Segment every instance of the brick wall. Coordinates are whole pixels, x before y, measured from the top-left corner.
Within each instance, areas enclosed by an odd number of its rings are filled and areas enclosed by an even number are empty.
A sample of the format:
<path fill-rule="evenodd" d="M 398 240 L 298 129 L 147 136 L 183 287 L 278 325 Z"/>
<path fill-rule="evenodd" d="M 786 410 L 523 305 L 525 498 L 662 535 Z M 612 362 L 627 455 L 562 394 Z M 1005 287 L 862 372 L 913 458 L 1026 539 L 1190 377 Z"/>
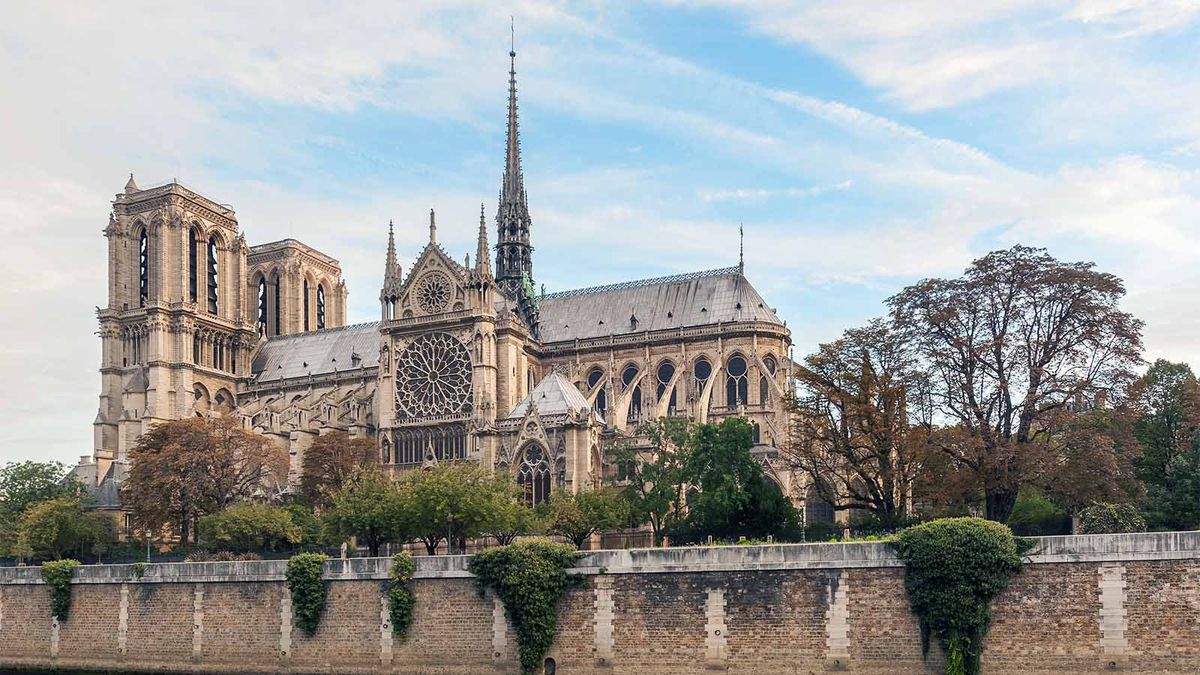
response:
<path fill-rule="evenodd" d="M 89 566 L 76 572 L 70 617 L 58 627 L 50 620 L 48 595 L 36 568 L 0 568 L 0 672 L 47 669 L 113 672 L 304 673 L 517 673 L 515 636 L 494 596 L 479 597 L 462 557 L 418 558 L 414 623 L 404 640 L 391 635 L 384 596 L 388 559 L 333 560 L 326 569 L 330 597 L 318 632 L 310 638 L 293 627 L 282 561 L 148 565 L 140 578 L 131 566 Z M 551 654 L 559 673 L 813 673 L 833 670 L 894 675 L 941 672 L 937 647 L 923 660 L 917 621 L 907 607 L 901 566 L 880 544 L 811 545 L 611 551 L 588 554 L 577 571 L 588 576 L 587 583 L 571 591 L 560 606 L 558 631 Z M 984 655 L 985 673 L 1200 672 L 1200 533 L 1045 538 L 1020 575 L 996 601 Z"/>

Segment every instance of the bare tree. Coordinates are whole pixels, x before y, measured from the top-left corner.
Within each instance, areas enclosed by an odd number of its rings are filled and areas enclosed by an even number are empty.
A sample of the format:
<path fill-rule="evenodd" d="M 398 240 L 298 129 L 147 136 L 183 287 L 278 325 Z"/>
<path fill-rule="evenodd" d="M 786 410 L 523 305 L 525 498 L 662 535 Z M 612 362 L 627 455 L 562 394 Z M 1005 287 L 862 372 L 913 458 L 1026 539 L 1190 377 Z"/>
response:
<path fill-rule="evenodd" d="M 1132 369 L 1140 363 L 1142 322 L 1118 308 L 1125 291 L 1122 281 L 1113 275 L 1096 271 L 1092 262 L 1063 263 L 1040 249 L 1018 246 L 976 259 L 959 279 L 926 279 L 889 299 L 893 320 L 916 346 L 932 381 L 931 393 L 938 410 L 967 434 L 969 441 L 945 444 L 942 449 L 978 476 L 984 493 L 988 519 L 1007 520 L 1021 485 L 1032 481 L 1045 466 L 1055 413 L 1094 398 L 1098 392 L 1121 390 L 1132 378 Z"/>
<path fill-rule="evenodd" d="M 840 339 L 822 345 L 795 370 L 799 390 L 791 403 L 792 432 L 785 453 L 793 465 L 803 471 L 822 498 L 838 509 L 865 509 L 887 518 L 906 514 L 911 491 L 927 445 L 929 425 L 928 380 L 917 368 L 916 356 L 904 339 L 883 320 L 875 320 L 865 327 L 847 330 Z"/>

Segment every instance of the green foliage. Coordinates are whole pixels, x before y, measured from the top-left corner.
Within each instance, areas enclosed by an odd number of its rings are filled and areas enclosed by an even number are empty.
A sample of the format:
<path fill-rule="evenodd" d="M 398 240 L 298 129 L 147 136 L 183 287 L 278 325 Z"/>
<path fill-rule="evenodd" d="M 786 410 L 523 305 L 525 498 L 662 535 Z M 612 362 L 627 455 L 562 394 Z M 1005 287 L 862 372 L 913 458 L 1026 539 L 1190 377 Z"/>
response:
<path fill-rule="evenodd" d="M 411 588 L 411 582 L 415 568 L 412 558 L 407 552 L 402 552 L 393 556 L 389 574 L 389 582 L 387 588 L 389 610 L 393 633 L 399 636 L 404 636 L 412 622 L 414 601 L 414 597 Z"/>
<path fill-rule="evenodd" d="M 340 490 L 332 496 L 332 506 L 325 514 L 325 519 L 331 530 L 344 538 L 355 537 L 360 544 L 367 546 L 371 556 L 378 556 L 383 543 L 408 541 L 410 537 L 408 499 L 395 482 L 377 470 L 365 470 L 351 476 Z"/>
<path fill-rule="evenodd" d="M 142 579 L 144 576 L 146 568 L 146 563 L 140 561 L 132 564 L 132 572 L 135 579 Z"/>
<path fill-rule="evenodd" d="M 476 555 L 469 561 L 469 570 L 476 575 L 477 586 L 481 594 L 488 588 L 492 589 L 503 603 L 507 615 L 516 630 L 522 673 L 534 673 L 552 644 L 557 622 L 557 607 L 567 589 L 582 582 L 583 578 L 566 573 L 579 559 L 579 554 L 569 546 L 542 541 L 529 541 L 493 548 Z"/>
<path fill-rule="evenodd" d="M 662 418 L 641 427 L 639 434 L 649 440 L 651 446 L 648 450 L 631 443 L 618 444 L 609 451 L 609 461 L 618 468 L 615 480 L 632 509 L 631 517 L 635 524 L 650 523 L 656 545 L 661 545 L 665 532 L 673 528 L 683 512 L 684 489 L 686 482 L 686 468 L 693 446 L 694 425 L 684 418 Z"/>
<path fill-rule="evenodd" d="M 1006 525 L 978 518 L 949 518 L 932 521 L 903 530 L 891 544 L 906 567 L 905 587 L 912 607 L 920 622 L 924 650 L 928 650 L 930 635 L 937 637 L 946 655 L 946 675 L 977 675 L 984 637 L 990 621 L 989 605 L 992 599 L 1008 585 L 1011 576 L 1020 570 L 1022 554 L 1030 545 L 1015 537 Z"/>
<path fill-rule="evenodd" d="M 853 537 L 859 540 L 871 540 L 867 537 L 879 537 L 892 534 L 925 521 L 920 516 L 908 516 L 893 512 L 889 513 L 881 513 L 873 512 L 862 515 L 858 515 L 851 518 L 849 524 L 849 528 Z M 833 528 L 835 537 L 838 531 Z"/>
<path fill-rule="evenodd" d="M 771 535 L 786 539 L 797 539 L 800 527 L 799 515 L 776 484 L 766 477 L 761 466 L 749 453 L 753 445 L 753 428 L 744 418 L 727 418 L 717 425 L 705 424 L 696 426 L 682 476 L 687 485 L 686 495 L 687 515 L 673 533 L 673 538 L 682 541 L 692 541 L 711 535 L 719 539 L 762 538 Z"/>
<path fill-rule="evenodd" d="M 600 488 L 573 494 L 561 490 L 554 493 L 545 507 L 548 517 L 548 529 L 551 533 L 566 537 L 578 548 L 582 548 L 584 544 L 594 533 L 612 530 L 622 527 L 628 522 L 630 515 L 630 506 L 620 493 L 612 489 Z"/>
<path fill-rule="evenodd" d="M 71 603 L 71 579 L 74 569 L 81 563 L 72 559 L 64 559 L 44 563 L 41 567 L 41 575 L 49 590 L 52 616 L 60 622 L 66 621 Z"/>
<path fill-rule="evenodd" d="M 292 522 L 299 528 L 301 535 L 299 546 L 304 547 L 314 547 L 325 543 L 327 533 L 323 523 L 308 505 L 300 503 L 288 503 L 283 506 L 291 516 Z"/>
<path fill-rule="evenodd" d="M 27 461 L 9 463 L 0 468 L 0 557 L 23 555 L 20 546 L 20 521 L 30 507 L 46 501 L 78 497 L 83 493 L 83 486 L 73 478 L 68 478 L 65 466 L 57 462 L 40 462 Z"/>
<path fill-rule="evenodd" d="M 1190 530 L 1200 528 L 1200 441 L 1170 459 L 1162 473 L 1152 482 L 1148 482 L 1146 491 L 1147 517 L 1153 528 L 1163 530 Z"/>
<path fill-rule="evenodd" d="M 289 559 L 286 574 L 287 585 L 291 594 L 294 623 L 310 636 L 315 634 L 325 607 L 327 589 L 322 579 L 323 565 L 329 556 L 313 553 L 301 553 Z"/>
<path fill-rule="evenodd" d="M 436 554 L 441 541 L 448 540 L 452 550 L 456 540 L 477 537 L 491 530 L 496 515 L 515 499 L 517 487 L 508 475 L 492 475 L 475 464 L 441 464 L 422 471 L 413 472 L 406 476 L 400 488 L 405 523 L 411 528 L 411 533 L 423 541 L 429 554 Z"/>
<path fill-rule="evenodd" d="M 1146 522 L 1134 505 L 1126 504 L 1098 503 L 1083 508 L 1077 515 L 1078 521 L 1077 534 L 1102 534 L 1136 532 L 1144 532 L 1146 528 Z"/>
<path fill-rule="evenodd" d="M 263 560 L 263 556 L 254 552 L 235 553 L 228 551 L 206 552 L 208 551 L 194 551 L 187 555 L 184 561 L 190 563 L 252 561 Z"/>
<path fill-rule="evenodd" d="M 518 536 L 544 533 L 547 528 L 547 516 L 544 509 L 530 508 L 522 501 L 509 499 L 498 501 L 493 509 L 483 534 L 494 537 L 500 545 L 506 545 L 514 542 Z"/>
<path fill-rule="evenodd" d="M 1021 536 L 1039 536 L 1071 534 L 1071 517 L 1035 488 L 1027 487 L 1020 492 L 1009 517 L 1007 523 L 1014 533 Z"/>
<path fill-rule="evenodd" d="M 222 550 L 238 553 L 254 551 L 271 551 L 291 549 L 302 541 L 303 531 L 293 521 L 291 512 L 286 508 L 253 503 L 237 503 L 218 512 L 201 518 L 199 526 L 202 546 L 210 550 Z"/>
<path fill-rule="evenodd" d="M 85 511 L 78 499 L 73 497 L 61 497 L 33 505 L 26 510 L 19 524 L 17 549 L 20 554 L 38 559 L 58 559 L 68 556 L 97 556 L 105 552 L 116 539 L 115 527 L 112 520 L 100 513 Z"/>

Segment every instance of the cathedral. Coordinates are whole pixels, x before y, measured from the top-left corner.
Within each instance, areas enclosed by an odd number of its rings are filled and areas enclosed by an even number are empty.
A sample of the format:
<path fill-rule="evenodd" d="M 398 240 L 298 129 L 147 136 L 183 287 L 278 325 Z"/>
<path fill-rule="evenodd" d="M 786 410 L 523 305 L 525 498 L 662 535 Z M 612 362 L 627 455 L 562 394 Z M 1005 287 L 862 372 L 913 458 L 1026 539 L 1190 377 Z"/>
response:
<path fill-rule="evenodd" d="M 756 437 L 755 454 L 786 493 L 802 504 L 799 479 L 777 464 L 775 447 L 786 435 L 785 393 L 790 382 L 790 330 L 746 278 L 743 262 L 731 267 L 548 293 L 535 291 L 533 227 L 521 163 L 514 51 L 510 53 L 506 152 L 499 202 L 491 229 L 481 207 L 475 251 L 458 258 L 438 244 L 436 214 L 429 212 L 428 241 L 407 270 L 402 268 L 389 224 L 376 322 L 346 324 L 347 289 L 338 259 L 293 239 L 250 246 L 233 210 L 175 182 L 143 189 L 131 178 L 114 200 L 108 226 L 108 302 L 97 311 L 102 348 L 100 405 L 94 424 L 94 450 L 75 470 L 106 508 L 117 508 L 130 446 L 155 423 L 192 416 L 237 416 L 247 429 L 270 438 L 290 454 L 293 481 L 311 440 L 334 429 L 375 440 L 382 465 L 394 473 L 443 461 L 472 461 L 512 475 L 531 504 L 542 501 L 554 490 L 588 490 L 615 472 L 605 461 L 606 445 L 636 441 L 640 423 L 668 415 L 709 423 L 734 414 L 752 421 Z"/>

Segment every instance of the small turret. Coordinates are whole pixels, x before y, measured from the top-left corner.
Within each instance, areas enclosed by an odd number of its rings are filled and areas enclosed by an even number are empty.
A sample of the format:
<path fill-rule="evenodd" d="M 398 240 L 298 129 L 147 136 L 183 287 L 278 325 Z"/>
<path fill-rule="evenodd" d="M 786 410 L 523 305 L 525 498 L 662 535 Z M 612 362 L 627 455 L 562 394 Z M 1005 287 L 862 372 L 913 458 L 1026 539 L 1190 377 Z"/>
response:
<path fill-rule="evenodd" d="M 124 194 L 131 194 L 139 191 L 139 188 L 134 179 L 133 173 L 131 172 L 128 180 L 124 188 Z"/>
<path fill-rule="evenodd" d="M 382 309 L 382 320 L 389 320 L 394 318 L 395 305 L 399 298 L 403 281 L 402 269 L 397 260 L 394 239 L 394 224 L 389 220 L 389 227 L 387 251 L 385 263 L 385 272 L 380 297 Z"/>

